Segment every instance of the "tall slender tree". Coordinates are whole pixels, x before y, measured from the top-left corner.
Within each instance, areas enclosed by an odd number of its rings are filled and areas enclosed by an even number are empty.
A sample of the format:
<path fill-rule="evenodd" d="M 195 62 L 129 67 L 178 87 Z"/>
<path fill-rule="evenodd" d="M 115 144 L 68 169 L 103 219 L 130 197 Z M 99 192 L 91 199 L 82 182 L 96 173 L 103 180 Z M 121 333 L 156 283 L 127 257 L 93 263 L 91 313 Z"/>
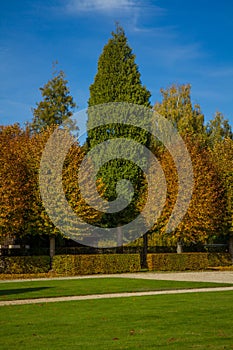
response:
<path fill-rule="evenodd" d="M 123 28 L 117 24 L 115 32 L 112 32 L 112 37 L 104 47 L 98 62 L 98 70 L 93 83 L 90 87 L 90 97 L 88 102 L 89 108 L 87 125 L 89 130 L 87 140 L 87 145 L 89 150 L 98 144 L 109 139 L 120 138 L 132 138 L 141 144 L 148 145 L 149 141 L 148 133 L 144 130 L 130 125 L 125 125 L 111 122 L 110 124 L 104 125 L 91 129 L 96 122 L 99 114 L 95 112 L 95 106 L 112 102 L 124 102 L 137 105 L 142 105 L 146 107 L 150 107 L 150 92 L 142 85 L 138 66 L 135 62 L 135 57 L 129 45 Z M 136 215 L 135 208 L 135 202 L 139 196 L 143 186 L 143 176 L 142 172 L 136 165 L 129 161 L 122 159 L 113 159 L 101 168 L 99 172 L 99 177 L 102 178 L 106 187 L 105 198 L 110 201 L 116 199 L 116 186 L 118 181 L 123 178 L 131 181 L 133 185 L 135 192 L 134 198 L 129 206 L 123 211 L 105 216 L 105 223 L 107 226 L 111 225 L 116 226 L 131 221 L 132 217 Z M 100 159 L 103 155 L 99 154 Z"/>

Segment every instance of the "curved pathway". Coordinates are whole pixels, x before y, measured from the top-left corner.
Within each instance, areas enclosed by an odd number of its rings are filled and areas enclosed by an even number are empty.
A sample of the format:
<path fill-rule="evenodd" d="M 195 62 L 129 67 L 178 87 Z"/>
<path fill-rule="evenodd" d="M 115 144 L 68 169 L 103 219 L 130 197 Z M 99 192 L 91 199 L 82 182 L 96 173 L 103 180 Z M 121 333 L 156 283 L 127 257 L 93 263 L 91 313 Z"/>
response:
<path fill-rule="evenodd" d="M 228 283 L 233 284 L 233 271 L 199 271 L 197 272 L 144 272 L 130 273 L 108 274 L 89 275 L 81 276 L 61 277 L 39 278 L 26 279 L 4 280 L 0 280 L 0 284 L 3 283 L 19 282 L 45 280 L 56 280 L 77 279 L 100 278 L 106 278 L 110 277 L 119 278 L 133 278 L 144 279 L 167 280 L 182 281 L 205 282 Z"/>

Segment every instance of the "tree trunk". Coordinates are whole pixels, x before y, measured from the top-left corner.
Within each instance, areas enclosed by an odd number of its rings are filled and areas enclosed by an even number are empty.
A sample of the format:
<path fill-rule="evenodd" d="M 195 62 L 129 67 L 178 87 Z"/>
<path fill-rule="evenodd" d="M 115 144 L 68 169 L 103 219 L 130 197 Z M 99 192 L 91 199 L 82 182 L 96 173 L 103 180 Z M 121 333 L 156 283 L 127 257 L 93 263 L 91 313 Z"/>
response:
<path fill-rule="evenodd" d="M 177 244 L 177 253 L 180 254 L 183 252 L 183 249 L 181 241 L 178 241 Z"/>
<path fill-rule="evenodd" d="M 50 259 L 51 269 L 52 267 L 52 260 L 55 254 L 55 237 L 54 235 L 49 237 L 50 243 Z"/>
<path fill-rule="evenodd" d="M 148 267 L 147 264 L 147 258 L 148 242 L 148 235 L 146 232 L 143 236 L 143 244 L 141 258 L 141 266 L 142 268 L 146 268 Z"/>
<path fill-rule="evenodd" d="M 122 227 L 123 226 L 119 225 L 117 227 L 117 252 L 119 253 L 123 253 L 123 242 Z"/>
<path fill-rule="evenodd" d="M 229 238 L 229 252 L 231 256 L 232 262 L 233 264 L 233 234 L 231 234 Z"/>

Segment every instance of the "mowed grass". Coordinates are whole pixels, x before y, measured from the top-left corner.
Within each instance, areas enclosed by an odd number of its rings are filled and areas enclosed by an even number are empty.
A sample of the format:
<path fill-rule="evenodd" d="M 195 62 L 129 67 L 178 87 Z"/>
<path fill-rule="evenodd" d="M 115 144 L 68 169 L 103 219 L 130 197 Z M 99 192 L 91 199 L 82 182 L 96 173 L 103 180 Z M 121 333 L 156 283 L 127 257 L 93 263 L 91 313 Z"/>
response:
<path fill-rule="evenodd" d="M 222 292 L 200 293 L 169 295 L 163 295 L 142 297 L 116 298 L 103 300 L 73 301 L 14 306 L 1 306 L 0 311 L 0 337 L 2 350 L 27 350 L 31 349 L 42 350 L 71 350 L 75 349 L 82 350 L 116 350 L 123 349 L 133 350 L 142 349 L 146 350 L 155 349 L 200 349 L 207 350 L 233 349 L 233 291 Z"/>
<path fill-rule="evenodd" d="M 184 289 L 224 286 L 230 286 L 230 284 L 211 283 L 201 282 L 190 282 L 168 281 L 122 278 L 116 278 L 90 278 L 80 279 L 32 281 L 14 282 L 0 282 L 0 300 L 30 299 L 34 298 L 51 297 L 82 295 L 86 295 L 110 293 L 129 292 L 156 291 L 154 290 Z"/>

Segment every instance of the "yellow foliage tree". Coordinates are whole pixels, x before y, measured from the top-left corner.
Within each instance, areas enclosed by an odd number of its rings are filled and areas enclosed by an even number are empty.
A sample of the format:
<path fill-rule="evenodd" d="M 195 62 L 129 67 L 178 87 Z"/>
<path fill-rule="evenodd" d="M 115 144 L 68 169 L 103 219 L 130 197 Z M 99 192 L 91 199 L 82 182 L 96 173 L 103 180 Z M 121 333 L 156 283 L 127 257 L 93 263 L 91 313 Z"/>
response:
<path fill-rule="evenodd" d="M 176 202 L 179 184 L 178 179 L 178 175 L 172 157 L 166 149 L 160 159 L 166 177 L 167 185 L 167 197 L 165 207 L 157 225 L 154 229 L 156 233 L 153 237 L 162 240 L 166 244 L 175 244 L 179 243 L 188 244 L 206 243 L 211 236 L 222 233 L 222 223 L 224 219 L 224 208 L 226 208 L 226 203 L 222 183 L 216 171 L 211 162 L 211 156 L 209 150 L 201 143 L 194 138 L 190 137 L 186 137 L 186 144 L 189 151 L 192 162 L 194 182 L 193 193 L 189 207 L 183 219 L 176 229 L 170 233 L 166 233 L 166 225 L 172 212 L 172 210 Z"/>
<path fill-rule="evenodd" d="M 225 213 L 225 229 L 229 231 L 230 235 L 229 249 L 233 257 L 233 141 L 231 137 L 227 137 L 218 141 L 214 145 L 211 149 L 212 157 L 212 161 L 215 165 L 219 175 L 222 180 L 225 189 L 227 201 L 227 207 Z"/>
<path fill-rule="evenodd" d="M 41 196 L 39 184 L 39 175 L 42 155 L 47 141 L 57 127 L 51 126 L 38 133 L 30 134 L 29 129 L 23 130 L 18 125 L 14 125 L 0 128 L 0 158 L 1 162 L 0 177 L 0 230 L 1 236 L 11 235 L 14 238 L 25 235 L 40 234 L 48 234 L 51 238 L 51 242 L 54 246 L 54 237 L 60 232 L 53 223 L 50 218 L 45 209 Z M 69 204 L 75 213 L 90 223 L 93 223 L 103 214 L 99 211 L 95 210 L 85 202 L 81 195 L 78 183 L 78 170 L 84 156 L 84 152 L 77 142 L 71 146 L 64 163 L 62 173 L 62 181 L 65 195 Z M 87 176 L 85 184 L 91 188 L 96 186 L 96 183 L 91 183 Z M 54 210 L 59 210 L 58 202 L 61 198 L 57 198 L 54 202 Z M 97 188 L 101 195 L 103 192 L 103 186 L 97 182 Z M 57 215 L 62 217 L 62 212 L 58 212 Z"/>
<path fill-rule="evenodd" d="M 173 84 L 172 86 L 166 89 L 161 89 L 161 93 L 163 98 L 162 102 L 157 102 L 154 106 L 154 110 L 161 115 L 171 121 L 173 125 L 182 135 L 191 134 L 201 135 L 204 130 L 204 117 L 200 110 L 200 106 L 197 104 L 193 107 L 191 100 L 191 84 L 177 85 Z"/>
<path fill-rule="evenodd" d="M 1 126 L 0 131 L 0 160 L 1 164 L 0 171 L 0 233 L 2 238 L 4 239 L 9 236 L 13 238 L 19 235 L 23 235 L 27 230 L 27 223 L 30 216 L 32 199 L 31 195 L 33 186 L 32 182 L 31 171 L 29 164 L 29 156 L 27 150 L 27 145 L 29 142 L 30 137 L 28 132 L 21 129 L 18 124 L 16 124 L 9 126 Z"/>

